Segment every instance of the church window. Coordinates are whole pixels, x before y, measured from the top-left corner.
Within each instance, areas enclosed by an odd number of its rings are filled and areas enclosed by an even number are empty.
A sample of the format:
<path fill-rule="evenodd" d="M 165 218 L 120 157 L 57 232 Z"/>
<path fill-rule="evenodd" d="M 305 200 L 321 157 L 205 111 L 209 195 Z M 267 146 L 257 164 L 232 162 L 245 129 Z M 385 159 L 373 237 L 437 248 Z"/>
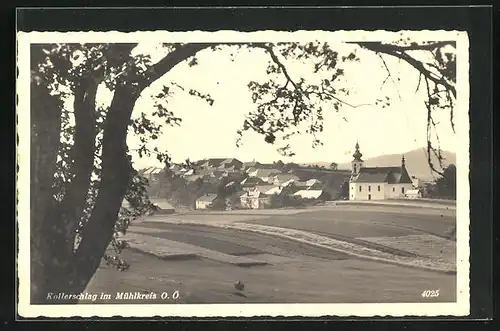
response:
<path fill-rule="evenodd" d="M 378 186 L 378 190 L 380 193 L 381 189 L 380 185 L 378 185 Z"/>
<path fill-rule="evenodd" d="M 401 190 L 401 191 L 404 195 L 405 192 L 404 187 L 402 187 Z"/>
<path fill-rule="evenodd" d="M 369 184 L 368 189 L 368 191 L 371 192 L 371 186 Z"/>
<path fill-rule="evenodd" d="M 392 191 L 395 192 L 395 188 L 394 186 Z"/>
<path fill-rule="evenodd" d="M 362 190 L 362 186 L 359 186 L 359 192 L 363 191 Z"/>

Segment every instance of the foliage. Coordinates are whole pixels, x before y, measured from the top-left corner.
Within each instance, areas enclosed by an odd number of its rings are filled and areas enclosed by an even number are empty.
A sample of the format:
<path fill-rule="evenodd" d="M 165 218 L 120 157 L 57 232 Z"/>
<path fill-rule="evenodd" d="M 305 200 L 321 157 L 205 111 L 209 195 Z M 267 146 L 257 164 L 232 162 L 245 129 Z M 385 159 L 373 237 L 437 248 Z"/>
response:
<path fill-rule="evenodd" d="M 389 55 L 405 62 L 419 72 L 419 78 L 417 86 L 417 92 L 423 83 L 427 98 L 424 103 L 427 110 L 427 152 L 428 162 L 432 170 L 442 175 L 443 163 L 444 158 L 441 153 L 439 134 L 437 131 L 437 124 L 433 116 L 436 112 L 449 111 L 449 120 L 451 128 L 455 133 L 455 113 L 456 91 L 456 41 L 431 41 L 419 43 L 413 42 L 408 38 L 402 37 L 395 43 L 369 42 L 357 42 L 357 44 L 368 50 L 375 52 L 381 60 L 388 74 L 387 78 L 392 78 L 391 72 L 384 59 L 384 55 Z M 432 160 L 433 155 L 438 159 L 438 165 L 434 164 Z M 433 142 L 437 142 L 437 147 Z"/>
<path fill-rule="evenodd" d="M 437 197 L 444 197 L 454 199 L 456 199 L 456 169 L 455 165 L 451 164 L 445 169 L 443 173 L 440 177 L 436 179 L 435 183 L 436 187 L 436 191 L 435 193 Z"/>
<path fill-rule="evenodd" d="M 278 194 L 274 194 L 270 196 L 270 208 L 282 208 L 289 207 L 293 208 L 309 206 L 315 204 L 316 201 L 309 199 L 305 199 L 299 196 L 296 196 L 291 194 L 287 194 L 283 192 L 284 193 Z"/>
<path fill-rule="evenodd" d="M 348 181 L 344 181 L 341 186 L 340 198 L 348 198 L 349 196 L 349 183 Z"/>
<path fill-rule="evenodd" d="M 425 183 L 423 187 L 423 197 L 429 198 L 440 199 L 456 199 L 456 166 L 452 164 L 445 168 L 442 175 L 437 178 L 434 182 L 430 183 Z"/>
<path fill-rule="evenodd" d="M 218 198 L 214 199 L 210 207 L 210 209 L 215 210 L 219 210 L 219 211 L 227 209 L 226 208 L 226 200 L 219 197 L 216 197 Z"/>

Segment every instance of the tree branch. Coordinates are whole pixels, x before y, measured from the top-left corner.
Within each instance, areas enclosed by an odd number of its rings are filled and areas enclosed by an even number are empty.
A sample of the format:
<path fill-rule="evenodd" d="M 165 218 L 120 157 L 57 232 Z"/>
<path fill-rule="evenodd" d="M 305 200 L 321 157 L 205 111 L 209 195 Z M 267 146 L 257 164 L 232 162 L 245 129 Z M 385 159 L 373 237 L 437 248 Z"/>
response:
<path fill-rule="evenodd" d="M 416 69 L 427 78 L 437 84 L 443 86 L 451 92 L 456 99 L 456 91 L 455 87 L 444 80 L 444 76 L 440 78 L 435 77 L 430 71 L 426 69 L 423 63 L 409 55 L 404 51 L 423 49 L 430 49 L 431 45 L 438 47 L 441 47 L 445 45 L 454 45 L 450 42 L 439 42 L 429 45 L 402 46 L 386 44 L 379 42 L 350 42 L 348 43 L 357 44 L 366 49 L 379 53 L 384 53 L 395 57 L 405 61 Z"/>
<path fill-rule="evenodd" d="M 393 48 L 394 50 L 409 51 L 425 50 L 432 51 L 438 48 L 446 46 L 451 46 L 456 47 L 456 41 L 436 41 L 434 42 L 430 42 L 427 44 L 419 44 L 415 43 L 408 45 L 399 45 L 383 44 L 380 42 L 345 42 L 351 44 L 357 44 L 363 47 L 368 46 L 375 44 L 379 44 L 385 46 L 389 48 Z"/>
<path fill-rule="evenodd" d="M 266 50 L 270 55 L 272 59 L 278 66 L 282 71 L 287 80 L 287 84 L 290 83 L 294 86 L 295 89 L 298 89 L 298 86 L 290 76 L 286 68 L 280 60 L 279 60 L 272 47 L 268 45 L 260 44 L 253 44 L 253 46 L 258 47 L 260 47 Z"/>
<path fill-rule="evenodd" d="M 399 99 L 401 100 L 401 96 L 399 90 L 395 81 L 389 69 L 385 60 L 380 53 L 378 55 L 382 61 L 385 68 L 388 74 L 388 78 L 389 76 L 394 85 L 398 94 Z M 385 79 L 383 84 L 384 84 L 387 79 Z"/>
<path fill-rule="evenodd" d="M 347 102 L 339 98 L 332 94 L 327 92 L 326 92 L 323 88 L 321 92 L 312 91 L 308 91 L 308 93 L 315 94 L 319 96 L 324 95 L 330 97 L 335 100 L 352 108 L 357 108 L 365 106 L 371 106 L 374 104 L 359 104 L 355 105 Z"/>
<path fill-rule="evenodd" d="M 440 166 L 442 169 L 442 158 L 440 154 L 441 153 L 437 153 L 431 142 L 431 124 L 435 129 L 436 125 L 432 116 L 432 107 L 430 103 L 431 97 L 429 84 L 429 80 L 425 77 L 426 87 L 427 93 L 429 101 L 425 103 L 427 108 L 427 151 L 428 163 L 431 169 L 442 176 L 442 172 L 436 169 L 431 159 L 431 152 L 437 157 Z M 437 137 L 438 141 L 438 150 L 439 148 L 439 137 Z"/>
<path fill-rule="evenodd" d="M 146 70 L 146 79 L 140 85 L 140 89 L 141 91 L 165 74 L 174 67 L 181 62 L 196 54 L 198 52 L 204 49 L 214 46 L 219 45 L 212 43 L 192 43 L 194 44 L 178 45 L 173 51 L 168 54 L 158 62 Z"/>

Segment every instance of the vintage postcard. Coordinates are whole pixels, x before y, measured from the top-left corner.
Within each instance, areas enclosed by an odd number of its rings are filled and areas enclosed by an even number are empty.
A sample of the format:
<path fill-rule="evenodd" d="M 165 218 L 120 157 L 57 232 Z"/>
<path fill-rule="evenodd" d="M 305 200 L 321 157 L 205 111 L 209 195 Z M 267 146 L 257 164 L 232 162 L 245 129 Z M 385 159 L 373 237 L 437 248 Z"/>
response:
<path fill-rule="evenodd" d="M 466 31 L 272 31 L 240 32 L 236 31 L 73 32 L 40 32 L 17 34 L 18 230 L 18 314 L 23 317 L 143 317 L 410 316 L 467 316 L 469 312 L 469 43 Z"/>

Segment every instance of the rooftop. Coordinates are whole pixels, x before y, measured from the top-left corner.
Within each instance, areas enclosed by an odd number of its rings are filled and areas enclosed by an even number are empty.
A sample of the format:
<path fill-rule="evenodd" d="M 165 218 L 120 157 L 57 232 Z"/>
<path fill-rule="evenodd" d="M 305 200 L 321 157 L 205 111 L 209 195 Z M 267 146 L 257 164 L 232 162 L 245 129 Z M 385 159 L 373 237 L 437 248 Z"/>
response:
<path fill-rule="evenodd" d="M 323 192 L 323 190 L 300 190 L 293 194 L 295 196 L 299 196 L 303 198 L 312 198 L 316 199 L 320 197 Z"/>
<path fill-rule="evenodd" d="M 405 167 L 397 166 L 390 167 L 364 167 L 359 170 L 359 174 L 351 180 L 351 182 L 362 183 L 381 183 L 398 184 L 407 183 L 411 185 L 412 181 Z"/>

